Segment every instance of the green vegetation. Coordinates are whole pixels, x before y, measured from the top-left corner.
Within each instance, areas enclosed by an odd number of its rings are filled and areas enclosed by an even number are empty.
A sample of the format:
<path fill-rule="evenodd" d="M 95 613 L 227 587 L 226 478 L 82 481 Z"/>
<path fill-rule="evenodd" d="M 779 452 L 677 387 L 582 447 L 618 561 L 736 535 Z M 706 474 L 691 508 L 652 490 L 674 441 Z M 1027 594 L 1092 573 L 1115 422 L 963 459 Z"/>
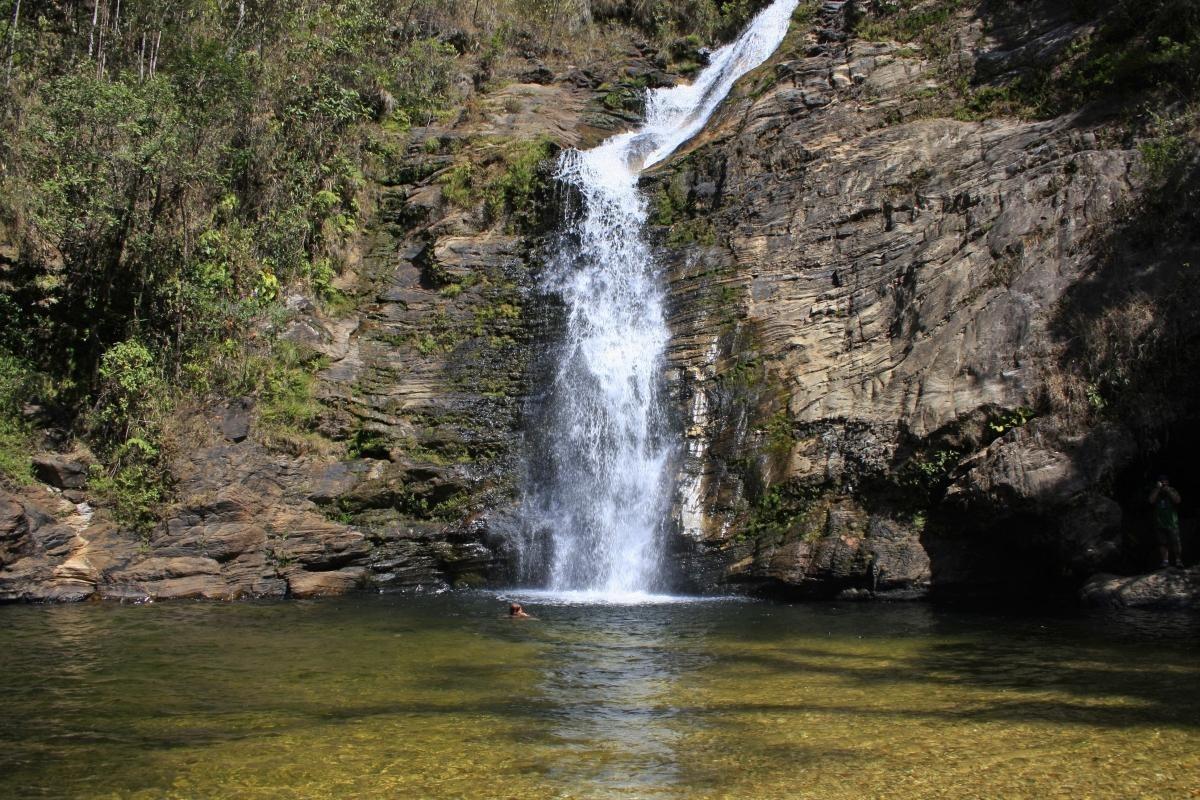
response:
<path fill-rule="evenodd" d="M 736 35 L 756 12 L 767 4 L 767 0 L 640 0 L 630 3 L 603 2 L 591 4 L 592 17 L 598 22 L 617 21 L 632 25 L 661 41 L 669 41 L 680 37 L 692 39 L 697 45 L 707 41 L 730 39 Z M 543 4 L 552 5 L 554 0 L 539 0 Z"/>
<path fill-rule="evenodd" d="M 672 247 L 682 247 L 693 244 L 698 244 L 704 246 L 712 246 L 716 244 L 717 236 L 715 226 L 708 218 L 696 218 L 678 223 L 672 226 L 668 235 L 667 244 Z"/>
<path fill-rule="evenodd" d="M 360 428 L 354 432 L 348 445 L 347 454 L 352 458 L 367 458 L 386 459 L 389 453 L 387 437 L 381 431 L 364 428 Z"/>
<path fill-rule="evenodd" d="M 692 211 L 692 205 L 689 200 L 688 173 L 684 170 L 678 170 L 672 174 L 670 180 L 660 185 L 652 200 L 649 219 L 651 224 L 669 226 L 689 217 Z"/>
<path fill-rule="evenodd" d="M 927 501 L 931 501 L 946 488 L 954 469 L 962 459 L 966 448 L 949 446 L 931 448 L 914 455 L 906 461 L 897 474 L 896 480 L 899 485 L 918 494 L 912 498 L 920 505 L 928 505 Z"/>
<path fill-rule="evenodd" d="M 1200 6 L 1191 0 L 1108 0 L 1099 3 L 1102 21 L 1093 34 L 1073 42 L 1061 64 L 1041 75 L 1033 76 L 1019 85 L 1019 89 L 1030 97 L 1041 115 L 1048 116 L 1101 99 L 1111 102 L 1127 102 L 1139 105 L 1152 101 L 1169 103 L 1192 98 L 1200 87 Z"/>
<path fill-rule="evenodd" d="M 0 353 L 0 477 L 19 483 L 27 483 L 32 477 L 29 456 L 31 432 L 22 415 L 22 405 L 33 393 L 30 388 L 31 376 L 25 364 L 11 355 Z"/>
<path fill-rule="evenodd" d="M 493 219 L 503 216 L 511 220 L 517 227 L 529 227 L 535 222 L 535 197 L 548 183 L 549 175 L 540 169 L 547 161 L 557 148 L 548 137 L 539 137 L 534 139 L 513 143 L 503 151 L 503 169 L 488 185 L 485 191 L 485 199 L 489 213 Z"/>
<path fill-rule="evenodd" d="M 786 538 L 797 538 L 807 541 L 814 541 L 824 535 L 830 500 L 825 490 L 817 485 L 793 483 L 770 486 L 759 495 L 751 508 L 748 520 L 740 535 L 753 540 L 782 540 Z"/>
<path fill-rule="evenodd" d="M 530 140 L 489 142 L 464 154 L 462 160 L 449 167 L 438 179 L 445 201 L 467 209 L 482 207 L 490 224 L 504 219 L 514 229 L 528 229 L 536 226 L 536 198 L 549 184 L 550 174 L 545 168 L 557 146 L 547 137 L 538 137 Z"/>
<path fill-rule="evenodd" d="M 1150 179 L 1154 184 L 1163 183 L 1183 162 L 1187 153 L 1187 146 L 1184 136 L 1174 132 L 1166 132 L 1160 135 L 1147 138 L 1138 144 Z"/>
<path fill-rule="evenodd" d="M 471 207 L 475 198 L 473 190 L 473 180 L 474 166 L 468 162 L 460 162 L 450 167 L 437 178 L 438 182 L 442 189 L 442 193 L 445 200 L 453 205 L 465 208 Z"/>
<path fill-rule="evenodd" d="M 766 451 L 776 458 L 785 458 L 789 456 L 795 441 L 792 418 L 784 408 L 769 418 L 764 428 Z"/>
<path fill-rule="evenodd" d="M 988 423 L 989 432 L 997 437 L 1013 429 L 1022 427 L 1037 416 L 1035 411 L 1027 407 L 1019 407 L 1014 409 L 1008 409 L 998 412 Z"/>
<path fill-rule="evenodd" d="M 967 0 L 880 0 L 871 4 L 874 14 L 857 16 L 849 20 L 854 34 L 859 38 L 874 41 L 894 40 L 901 42 L 920 42 L 929 54 L 946 53 L 951 45 L 948 36 L 954 14 L 968 4 Z"/>
<path fill-rule="evenodd" d="M 167 475 L 160 466 L 161 449 L 144 439 L 132 439 L 117 450 L 114 462 L 116 466 L 107 470 L 95 467 L 88 483 L 92 493 L 112 508 L 116 519 L 145 536 L 158 520 L 158 512 L 170 489 Z"/>
<path fill-rule="evenodd" d="M 650 224 L 668 227 L 666 242 L 669 247 L 680 248 L 695 244 L 712 247 L 717 241 L 717 233 L 712 221 L 708 216 L 698 212 L 696 204 L 692 199 L 689 184 L 691 176 L 685 169 L 674 173 L 668 181 L 660 185 L 651 199 L 649 219 Z"/>
<path fill-rule="evenodd" d="M 315 373 L 325 365 L 324 359 L 316 357 L 287 342 L 279 342 L 272 357 L 264 361 L 262 375 L 257 381 L 258 435 L 265 443 L 294 454 L 324 449 L 325 443 L 314 431 L 323 407 L 314 396 Z"/>
<path fill-rule="evenodd" d="M 90 420 L 91 430 L 108 467 L 97 467 L 90 479 L 91 489 L 111 504 L 119 519 L 136 529 L 145 532 L 154 524 L 158 507 L 170 490 L 170 475 L 164 464 L 163 437 L 165 383 L 161 366 L 155 356 L 142 342 L 131 339 L 114 345 L 103 354 L 99 367 L 99 396 Z"/>
<path fill-rule="evenodd" d="M 644 81 L 639 85 L 628 83 L 615 86 L 611 84 L 604 84 L 599 88 L 606 93 L 601 99 L 601 103 L 607 110 L 625 112 L 640 113 L 644 99 Z"/>
<path fill-rule="evenodd" d="M 38 390 L 24 399 L 50 407 L 103 461 L 90 483 L 125 522 L 145 529 L 170 491 L 170 449 L 182 445 L 167 419 L 173 410 L 229 395 L 256 395 L 266 438 L 294 448 L 316 418 L 311 375 L 316 365 L 275 339 L 285 289 L 302 287 L 336 313 L 348 302 L 332 285 L 340 268 L 339 247 L 358 231 L 365 169 L 387 150 L 385 131 L 427 122 L 450 105 L 457 52 L 427 31 L 443 4 L 353 0 L 248 4 L 99 2 L 86 15 L 75 5 L 14 3 L 0 2 L 8 68 L 0 95 L 0 238 L 15 245 L 13 260 L 2 263 L 7 284 L 0 315 L 0 361 L 36 378 Z M 12 479 L 23 475 L 25 425 L 9 403 L 0 419 L 0 469 Z"/>

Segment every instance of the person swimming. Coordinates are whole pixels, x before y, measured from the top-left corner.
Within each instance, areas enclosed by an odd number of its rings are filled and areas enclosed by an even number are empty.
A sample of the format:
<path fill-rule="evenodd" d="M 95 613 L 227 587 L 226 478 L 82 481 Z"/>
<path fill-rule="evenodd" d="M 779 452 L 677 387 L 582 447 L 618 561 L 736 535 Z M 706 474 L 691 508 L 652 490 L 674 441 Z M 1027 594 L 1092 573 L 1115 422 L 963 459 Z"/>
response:
<path fill-rule="evenodd" d="M 510 618 L 532 618 L 523 608 L 521 604 L 514 602 L 509 605 L 509 614 Z"/>

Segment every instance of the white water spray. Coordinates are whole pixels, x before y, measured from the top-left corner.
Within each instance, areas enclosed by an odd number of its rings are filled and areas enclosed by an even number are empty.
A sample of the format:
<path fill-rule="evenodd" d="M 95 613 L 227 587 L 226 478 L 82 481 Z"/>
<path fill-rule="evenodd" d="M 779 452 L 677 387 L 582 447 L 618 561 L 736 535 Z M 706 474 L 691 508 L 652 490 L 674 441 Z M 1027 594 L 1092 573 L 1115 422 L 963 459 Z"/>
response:
<path fill-rule="evenodd" d="M 522 553 L 524 577 L 538 565 L 547 570 L 549 589 L 605 599 L 631 599 L 661 590 L 661 547 L 674 488 L 670 472 L 675 443 L 664 420 L 661 381 L 663 357 L 669 334 L 664 317 L 662 288 L 643 232 L 648 206 L 637 185 L 639 171 L 659 162 L 700 131 L 737 80 L 769 57 L 782 41 L 797 0 L 777 0 L 757 15 L 738 39 L 713 53 L 709 65 L 693 83 L 648 93 L 646 121 L 639 129 L 614 136 L 589 151 L 568 151 L 560 158 L 558 178 L 578 192 L 584 203 L 581 216 L 564 230 L 560 250 L 550 262 L 547 288 L 561 297 L 567 314 L 566 336 L 558 355 L 554 379 L 541 410 L 525 505 L 533 543 L 549 539 L 549 553 L 527 544 Z"/>

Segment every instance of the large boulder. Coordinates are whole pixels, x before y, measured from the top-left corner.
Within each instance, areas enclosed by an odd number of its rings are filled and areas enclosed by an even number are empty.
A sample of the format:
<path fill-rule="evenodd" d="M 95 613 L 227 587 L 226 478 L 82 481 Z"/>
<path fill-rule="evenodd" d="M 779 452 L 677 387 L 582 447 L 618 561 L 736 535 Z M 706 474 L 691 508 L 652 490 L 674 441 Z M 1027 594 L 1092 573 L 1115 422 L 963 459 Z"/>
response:
<path fill-rule="evenodd" d="M 0 489 L 0 600 L 53 601 L 78 601 L 93 595 L 100 571 L 86 555 L 87 539 L 80 535 L 79 530 L 59 519 L 59 513 L 72 513 L 74 508 L 42 488 L 33 487 L 16 495 Z M 75 522 L 82 524 L 82 519 L 76 515 Z"/>
<path fill-rule="evenodd" d="M 788 593 L 827 596 L 849 588 L 866 593 L 910 598 L 924 595 L 930 589 L 931 573 L 930 558 L 913 527 L 888 518 L 869 515 L 849 500 L 819 502 L 797 521 L 780 542 L 774 543 L 759 542 L 754 553 L 730 565 L 725 574 L 725 581 L 783 590 Z"/>
<path fill-rule="evenodd" d="M 44 453 L 33 456 L 32 461 L 34 475 L 42 482 L 58 488 L 75 490 L 82 489 L 86 486 L 90 464 L 85 460 L 66 455 Z"/>

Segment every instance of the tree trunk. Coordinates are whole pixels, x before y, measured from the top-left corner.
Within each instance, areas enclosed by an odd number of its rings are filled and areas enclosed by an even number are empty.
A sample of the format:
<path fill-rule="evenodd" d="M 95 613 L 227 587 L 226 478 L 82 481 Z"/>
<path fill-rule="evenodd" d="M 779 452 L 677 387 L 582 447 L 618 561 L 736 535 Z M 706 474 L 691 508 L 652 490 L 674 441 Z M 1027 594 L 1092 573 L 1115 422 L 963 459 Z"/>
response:
<path fill-rule="evenodd" d="M 13 67 L 15 48 L 15 40 L 19 22 L 21 0 L 15 0 L 13 16 L 9 31 L 9 40 L 8 55 L 6 75 L 6 86 L 10 84 Z"/>
<path fill-rule="evenodd" d="M 149 78 L 153 79 L 156 69 L 159 50 L 161 42 L 161 30 L 156 33 L 155 42 L 152 49 L 149 64 Z"/>
<path fill-rule="evenodd" d="M 88 57 L 92 57 L 94 50 L 94 45 L 95 33 L 98 21 L 99 13 L 99 6 L 100 0 L 93 0 L 93 14 L 91 28 L 89 32 Z"/>

